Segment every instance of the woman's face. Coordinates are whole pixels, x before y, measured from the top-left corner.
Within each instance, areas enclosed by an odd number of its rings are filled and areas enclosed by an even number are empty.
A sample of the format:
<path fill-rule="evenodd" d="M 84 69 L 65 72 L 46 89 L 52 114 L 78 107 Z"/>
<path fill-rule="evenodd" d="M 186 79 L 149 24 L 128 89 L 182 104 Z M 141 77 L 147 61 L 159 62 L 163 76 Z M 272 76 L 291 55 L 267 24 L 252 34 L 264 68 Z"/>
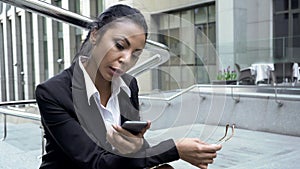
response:
<path fill-rule="evenodd" d="M 98 72 L 100 72 L 103 78 L 108 81 L 111 81 L 114 76 L 120 76 L 134 66 L 138 60 L 141 53 L 145 45 L 145 41 L 146 39 L 144 29 L 138 25 L 134 23 L 127 20 L 122 21 L 114 22 L 112 26 L 103 34 L 100 40 L 96 45 L 92 53 L 92 57 L 94 58 L 97 63 L 98 67 Z M 92 32 L 92 36 L 100 36 L 98 35 L 94 35 Z"/>

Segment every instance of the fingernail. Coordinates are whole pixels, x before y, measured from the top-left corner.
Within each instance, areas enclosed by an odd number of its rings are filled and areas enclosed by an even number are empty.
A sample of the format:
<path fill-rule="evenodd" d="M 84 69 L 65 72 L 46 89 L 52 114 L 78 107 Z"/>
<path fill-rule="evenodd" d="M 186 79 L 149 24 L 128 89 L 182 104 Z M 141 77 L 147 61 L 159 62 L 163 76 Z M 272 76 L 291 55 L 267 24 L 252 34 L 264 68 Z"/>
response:
<path fill-rule="evenodd" d="M 115 129 L 117 129 L 117 126 L 114 124 L 112 124 L 112 127 Z"/>

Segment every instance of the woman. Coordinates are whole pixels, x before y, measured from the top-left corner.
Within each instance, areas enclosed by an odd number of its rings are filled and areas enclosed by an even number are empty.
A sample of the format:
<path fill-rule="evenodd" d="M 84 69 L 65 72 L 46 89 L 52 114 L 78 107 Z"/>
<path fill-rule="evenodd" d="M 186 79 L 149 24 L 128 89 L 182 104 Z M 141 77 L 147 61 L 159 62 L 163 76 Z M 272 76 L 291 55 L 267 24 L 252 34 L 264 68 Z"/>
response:
<path fill-rule="evenodd" d="M 63 168 L 82 169 L 91 169 L 148 168 L 176 160 L 180 158 L 200 168 L 205 168 L 212 163 L 217 151 L 221 149 L 221 145 L 209 145 L 197 139 L 185 138 L 175 142 L 171 139 L 162 142 L 151 148 L 143 138 L 144 133 L 150 126 L 150 122 L 139 134 L 134 135 L 119 126 L 128 120 L 139 120 L 138 88 L 136 79 L 124 73 L 134 66 L 145 45 L 148 29 L 143 15 L 136 9 L 123 5 L 115 5 L 103 12 L 91 26 L 89 33 L 71 67 L 36 87 L 36 98 L 40 111 L 47 141 L 46 152 L 42 159 L 41 169 L 59 169 Z"/>

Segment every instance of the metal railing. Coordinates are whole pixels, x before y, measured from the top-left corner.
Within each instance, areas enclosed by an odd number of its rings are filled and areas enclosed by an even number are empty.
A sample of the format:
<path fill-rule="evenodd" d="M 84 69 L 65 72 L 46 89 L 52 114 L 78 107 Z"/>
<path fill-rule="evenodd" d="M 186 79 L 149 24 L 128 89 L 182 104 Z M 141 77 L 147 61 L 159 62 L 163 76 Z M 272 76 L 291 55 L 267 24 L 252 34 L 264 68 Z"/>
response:
<path fill-rule="evenodd" d="M 175 94 L 165 98 L 152 96 L 139 96 L 139 99 L 143 100 L 153 100 L 164 101 L 170 104 L 170 101 L 182 95 L 191 91 L 196 88 L 209 89 L 221 88 L 225 90 L 217 92 L 213 90 L 211 91 L 207 90 L 203 92 L 204 91 L 196 91 L 202 94 L 207 93 L 215 94 L 230 95 L 233 100 L 237 103 L 240 101 L 240 97 L 246 97 L 267 98 L 274 98 L 275 102 L 277 103 L 280 108 L 283 104 L 280 100 L 293 100 L 300 101 L 300 94 L 295 94 L 295 95 L 280 93 L 277 91 L 298 91 L 298 93 L 300 93 L 300 89 L 299 87 L 279 86 L 267 86 L 245 85 L 210 85 L 200 84 L 196 84 L 187 88 L 175 93 Z M 205 99 L 205 95 L 200 95 L 201 99 Z M 267 91 L 268 92 L 263 92 L 263 91 Z M 143 104 L 143 102 L 140 103 Z M 239 91 L 234 91 L 237 90 Z"/>
<path fill-rule="evenodd" d="M 7 116 L 13 116 L 17 117 L 22 118 L 33 120 L 40 121 L 40 115 L 29 113 L 22 112 L 14 110 L 10 110 L 6 108 L 1 108 L 1 107 L 6 106 L 14 106 L 19 105 L 17 106 L 23 105 L 36 103 L 36 101 L 34 100 L 23 100 L 21 101 L 13 101 L 1 102 L 0 104 L 0 114 L 3 114 L 3 123 L 4 127 L 3 128 L 3 136 L 1 140 L 2 141 L 4 141 L 6 139 L 7 135 Z"/>
<path fill-rule="evenodd" d="M 19 101 L 13 101 L 1 102 L 0 105 L 0 114 L 4 115 L 3 116 L 3 136 L 0 140 L 3 141 L 6 139 L 7 135 L 7 116 L 12 116 L 16 117 L 21 118 L 32 120 L 40 122 L 41 120 L 41 118 L 39 114 L 28 113 L 19 111 L 13 110 L 7 108 L 3 108 L 1 107 L 10 106 L 18 106 L 22 105 L 35 104 L 36 102 L 36 100 L 21 100 Z M 43 132 L 43 127 L 40 125 L 42 141 L 42 150 L 41 154 L 43 155 L 45 151 L 44 146 L 45 148 L 45 144 L 43 136 L 44 130 Z"/>

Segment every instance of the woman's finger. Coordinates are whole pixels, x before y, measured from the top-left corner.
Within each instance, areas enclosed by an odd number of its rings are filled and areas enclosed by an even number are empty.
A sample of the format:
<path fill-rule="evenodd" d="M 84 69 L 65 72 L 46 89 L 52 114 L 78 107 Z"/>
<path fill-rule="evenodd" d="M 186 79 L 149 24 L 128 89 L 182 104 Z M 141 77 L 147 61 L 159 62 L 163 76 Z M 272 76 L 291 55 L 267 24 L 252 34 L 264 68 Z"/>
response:
<path fill-rule="evenodd" d="M 196 166 L 202 169 L 207 169 L 208 168 L 208 164 L 199 164 Z"/>
<path fill-rule="evenodd" d="M 112 125 L 113 128 L 119 133 L 121 133 L 126 136 L 131 137 L 135 137 L 135 135 L 134 135 L 128 131 L 117 125 Z"/>
<path fill-rule="evenodd" d="M 143 138 L 141 138 L 134 136 L 130 136 L 130 137 L 122 135 L 121 133 L 117 133 L 115 137 L 117 139 L 123 142 L 124 146 L 126 145 L 126 146 L 128 150 L 128 151 L 132 151 L 135 152 L 139 150 L 142 146 L 144 142 Z"/>
<path fill-rule="evenodd" d="M 126 141 L 128 140 L 124 140 L 123 137 L 122 137 L 115 132 L 114 132 L 107 138 L 110 140 L 108 140 L 114 148 L 115 148 L 122 154 L 126 154 L 130 153 L 128 149 L 130 146 L 128 142 Z"/>
<path fill-rule="evenodd" d="M 205 159 L 201 161 L 201 163 L 206 164 L 212 164 L 213 163 L 213 159 Z"/>
<path fill-rule="evenodd" d="M 141 135 L 139 136 L 143 137 L 144 133 L 149 129 L 151 125 L 151 121 L 147 121 L 147 126 L 141 130 L 141 132 L 137 135 Z"/>
<path fill-rule="evenodd" d="M 141 144 L 139 143 L 143 142 L 143 137 L 142 137 L 138 135 L 134 135 L 126 130 L 119 126 L 113 125 L 113 127 L 122 137 L 130 142 L 134 143 L 135 144 Z"/>

